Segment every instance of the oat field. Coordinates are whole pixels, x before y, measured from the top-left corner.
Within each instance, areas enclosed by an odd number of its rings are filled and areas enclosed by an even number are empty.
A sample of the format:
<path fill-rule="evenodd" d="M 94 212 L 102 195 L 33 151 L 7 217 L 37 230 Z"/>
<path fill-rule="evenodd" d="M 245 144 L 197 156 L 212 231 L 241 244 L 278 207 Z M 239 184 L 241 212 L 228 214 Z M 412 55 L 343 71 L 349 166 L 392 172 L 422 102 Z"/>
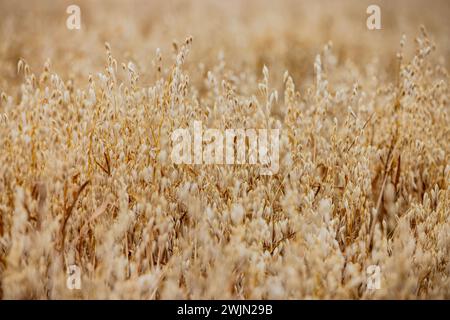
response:
<path fill-rule="evenodd" d="M 118 1 L 25 1 L 1 0 L 0 13 L 0 299 L 450 299 L 450 134 L 449 129 L 450 5 L 448 1 L 331 1 L 270 0 Z M 207 127 L 222 130 L 233 128 L 279 129 L 279 168 L 273 175 L 262 175 L 258 164 L 176 164 L 171 160 L 173 130 L 191 127 L 195 120 Z M 381 8 L 381 30 L 368 30 L 366 8 L 374 2 Z M 66 8 L 73 3 L 80 7 L 80 29 L 68 29 Z"/>

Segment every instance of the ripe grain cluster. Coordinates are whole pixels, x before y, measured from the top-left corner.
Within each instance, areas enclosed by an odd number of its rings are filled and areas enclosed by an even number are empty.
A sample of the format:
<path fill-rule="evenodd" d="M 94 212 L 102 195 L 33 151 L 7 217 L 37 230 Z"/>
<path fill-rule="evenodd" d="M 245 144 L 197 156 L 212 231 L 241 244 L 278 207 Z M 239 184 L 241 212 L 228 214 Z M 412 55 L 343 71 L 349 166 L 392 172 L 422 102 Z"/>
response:
<path fill-rule="evenodd" d="M 450 298 L 450 235 L 449 52 L 449 7 L 446 1 L 409 1 L 381 2 L 383 30 L 368 31 L 365 26 L 367 4 L 363 1 L 219 1 L 155 1 L 80 1 L 82 23 L 80 31 L 65 29 L 65 6 L 53 1 L 1 1 L 0 35 L 0 298 L 7 299 L 175 299 L 297 299 Z M 170 159 L 172 131 L 189 126 L 195 121 L 222 130 L 233 128 L 281 129 L 279 171 L 271 176 L 260 175 L 258 165 L 174 165 Z M 68 265 L 77 265 L 81 271 L 81 290 L 69 290 L 66 286 Z M 381 289 L 368 289 L 366 268 L 373 265 L 381 267 Z"/>

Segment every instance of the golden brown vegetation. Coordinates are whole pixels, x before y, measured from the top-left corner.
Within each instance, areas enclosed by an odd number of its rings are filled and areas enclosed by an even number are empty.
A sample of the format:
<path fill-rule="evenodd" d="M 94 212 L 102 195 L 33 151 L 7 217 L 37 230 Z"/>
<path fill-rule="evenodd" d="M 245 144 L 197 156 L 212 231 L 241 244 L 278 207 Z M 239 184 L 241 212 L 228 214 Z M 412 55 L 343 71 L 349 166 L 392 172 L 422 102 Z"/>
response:
<path fill-rule="evenodd" d="M 119 2 L 81 1 L 82 30 L 72 31 L 65 29 L 66 6 L 72 3 L 1 1 L 0 33 L 0 299 L 116 298 L 159 299 L 176 298 L 316 298 L 450 298 L 449 113 L 448 103 L 449 7 L 446 1 L 381 2 L 383 31 L 366 30 L 366 1 L 233 1 Z M 175 166 L 170 159 L 172 129 L 188 126 L 194 119 L 214 128 L 282 128 L 279 173 L 262 177 L 254 165 Z M 66 289 L 67 265 L 78 264 L 82 271 L 82 290 Z M 368 290 L 366 283 L 368 265 L 381 266 L 381 289 Z"/>

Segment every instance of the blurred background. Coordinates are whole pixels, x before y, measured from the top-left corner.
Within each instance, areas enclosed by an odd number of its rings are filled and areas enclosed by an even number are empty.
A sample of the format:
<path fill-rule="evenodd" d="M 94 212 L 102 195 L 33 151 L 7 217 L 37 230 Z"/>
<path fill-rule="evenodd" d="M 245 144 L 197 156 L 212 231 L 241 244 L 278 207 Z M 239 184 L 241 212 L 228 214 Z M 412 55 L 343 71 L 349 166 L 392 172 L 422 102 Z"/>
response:
<path fill-rule="evenodd" d="M 389 71 L 395 67 L 395 57 L 403 32 L 407 37 L 406 52 L 414 50 L 412 44 L 421 24 L 425 25 L 431 37 L 437 45 L 437 56 L 448 68 L 449 44 L 449 31 L 450 2 L 443 0 L 398 0 L 394 1 L 336 0 L 309 1 L 291 0 L 276 1 L 262 0 L 230 0 L 158 1 L 154 0 L 104 1 L 0 0 L 0 89 L 19 81 L 16 70 L 18 60 L 22 57 L 30 64 L 35 72 L 40 72 L 46 59 L 51 59 L 52 71 L 76 81 L 87 81 L 89 73 L 101 72 L 105 62 L 104 42 L 108 41 L 111 45 L 113 54 L 120 63 L 132 61 L 138 66 L 142 81 L 152 81 L 156 77 L 152 63 L 157 48 L 161 48 L 163 69 L 173 63 L 173 41 L 180 43 L 188 36 L 193 36 L 193 46 L 186 65 L 196 84 L 201 84 L 207 70 L 218 64 L 221 56 L 230 70 L 259 75 L 264 64 L 273 72 L 271 76 L 276 83 L 280 82 L 284 71 L 288 69 L 298 87 L 303 87 L 312 81 L 314 56 L 331 40 L 337 64 L 341 65 L 352 61 L 362 66 L 379 58 L 381 66 Z M 368 30 L 366 26 L 367 8 L 371 4 L 378 4 L 381 9 L 382 30 Z M 67 30 L 66 25 L 66 7 L 76 3 L 81 9 L 81 30 Z"/>

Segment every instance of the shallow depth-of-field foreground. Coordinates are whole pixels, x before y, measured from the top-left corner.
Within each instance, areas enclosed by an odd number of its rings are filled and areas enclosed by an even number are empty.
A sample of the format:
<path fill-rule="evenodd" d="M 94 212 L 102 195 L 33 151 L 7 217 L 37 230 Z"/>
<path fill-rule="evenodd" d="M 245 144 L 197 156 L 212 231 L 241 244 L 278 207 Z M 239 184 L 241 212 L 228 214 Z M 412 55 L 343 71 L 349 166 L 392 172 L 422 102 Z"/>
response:
<path fill-rule="evenodd" d="M 254 299 L 393 298 L 404 299 L 429 298 L 450 299 L 449 78 L 449 4 L 445 1 L 381 1 L 382 30 L 367 30 L 367 1 L 171 1 L 77 1 L 81 9 L 81 30 L 66 29 L 66 1 L 7 1 L 0 3 L 0 299 L 184 299 L 223 298 Z M 171 161 L 172 144 L 171 135 L 174 129 L 191 127 L 194 121 L 202 121 L 204 128 L 228 129 L 232 128 L 281 129 L 279 171 L 271 176 L 260 175 L 260 165 L 176 165 Z M 81 288 L 74 290 L 67 271 L 74 266 L 81 277 Z"/>

